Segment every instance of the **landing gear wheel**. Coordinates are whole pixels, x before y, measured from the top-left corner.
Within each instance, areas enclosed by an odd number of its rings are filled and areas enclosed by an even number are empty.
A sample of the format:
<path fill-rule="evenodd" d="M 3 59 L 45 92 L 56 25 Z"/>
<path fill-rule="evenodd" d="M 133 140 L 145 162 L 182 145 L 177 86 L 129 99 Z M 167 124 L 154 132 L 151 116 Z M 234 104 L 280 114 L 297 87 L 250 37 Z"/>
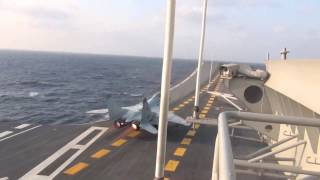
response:
<path fill-rule="evenodd" d="M 114 121 L 114 124 L 113 124 L 115 128 L 120 128 L 126 126 L 126 124 L 125 120 L 118 120 Z"/>

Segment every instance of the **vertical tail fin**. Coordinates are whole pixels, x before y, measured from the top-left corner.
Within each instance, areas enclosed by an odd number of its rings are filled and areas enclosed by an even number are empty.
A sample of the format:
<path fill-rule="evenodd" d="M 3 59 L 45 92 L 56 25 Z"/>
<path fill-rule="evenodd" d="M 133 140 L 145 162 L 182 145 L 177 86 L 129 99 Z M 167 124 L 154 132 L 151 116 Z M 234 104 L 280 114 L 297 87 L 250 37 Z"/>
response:
<path fill-rule="evenodd" d="M 148 103 L 146 98 L 144 98 L 143 101 L 143 106 L 141 116 L 141 123 L 145 123 L 149 122 L 152 118 L 153 116 L 153 114 L 149 105 L 149 103 Z"/>
<path fill-rule="evenodd" d="M 153 134 L 157 134 L 157 130 L 151 123 L 151 121 L 154 117 L 154 113 L 152 112 L 148 102 L 146 98 L 143 99 L 143 104 L 141 119 L 140 127 L 145 130 Z"/>
<path fill-rule="evenodd" d="M 107 106 L 109 111 L 109 115 L 111 120 L 116 120 L 120 119 L 125 113 L 127 111 L 123 109 L 111 100 L 109 100 Z"/>

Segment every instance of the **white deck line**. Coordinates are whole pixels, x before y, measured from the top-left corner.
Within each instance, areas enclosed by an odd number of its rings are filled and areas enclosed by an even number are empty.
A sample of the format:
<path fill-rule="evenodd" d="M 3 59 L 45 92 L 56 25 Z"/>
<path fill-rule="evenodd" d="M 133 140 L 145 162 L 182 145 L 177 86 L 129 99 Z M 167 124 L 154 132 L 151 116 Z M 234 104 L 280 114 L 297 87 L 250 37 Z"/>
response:
<path fill-rule="evenodd" d="M 14 132 L 12 131 L 5 131 L 1 133 L 0 134 L 0 138 L 4 137 Z"/>
<path fill-rule="evenodd" d="M 43 125 L 39 125 L 34 127 L 33 127 L 25 130 L 18 133 L 16 133 L 10 136 L 0 139 L 0 143 L 1 142 L 3 141 L 11 138 L 25 133 L 32 130 L 42 126 Z"/>
<path fill-rule="evenodd" d="M 15 127 L 15 129 L 22 129 L 27 127 L 31 125 L 32 124 L 22 124 L 20 125 Z"/>
<path fill-rule="evenodd" d="M 90 146 L 108 130 L 108 128 L 100 127 L 91 127 L 85 131 L 67 144 L 61 148 L 45 160 L 43 161 L 19 179 L 20 180 L 51 180 L 54 178 L 64 169 L 71 163 L 82 153 Z M 53 172 L 49 175 L 40 175 L 38 174 L 51 164 L 64 154 L 71 149 L 78 149 L 78 151 L 76 152 Z M 99 130 L 101 131 L 86 144 L 84 145 L 78 145 L 78 143 L 89 135 L 95 130 Z"/>

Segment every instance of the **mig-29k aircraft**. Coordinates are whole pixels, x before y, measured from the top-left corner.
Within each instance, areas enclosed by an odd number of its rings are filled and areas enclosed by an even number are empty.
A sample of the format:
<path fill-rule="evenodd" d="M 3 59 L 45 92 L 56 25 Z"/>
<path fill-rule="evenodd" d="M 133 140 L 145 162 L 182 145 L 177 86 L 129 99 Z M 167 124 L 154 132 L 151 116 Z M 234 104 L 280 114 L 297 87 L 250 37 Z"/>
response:
<path fill-rule="evenodd" d="M 86 113 L 91 114 L 105 114 L 109 113 L 110 120 L 114 121 L 114 126 L 117 128 L 121 128 L 130 125 L 135 130 L 143 129 L 150 133 L 155 134 L 158 132 L 157 128 L 159 120 L 160 102 L 160 93 L 156 93 L 149 99 L 144 98 L 142 103 L 127 107 L 120 107 L 118 106 L 110 100 L 108 104 L 108 109 L 101 109 L 89 111 Z M 190 123 L 186 122 L 184 119 L 177 115 L 172 112 L 168 112 L 168 122 L 179 124 L 186 126 L 190 126 Z"/>

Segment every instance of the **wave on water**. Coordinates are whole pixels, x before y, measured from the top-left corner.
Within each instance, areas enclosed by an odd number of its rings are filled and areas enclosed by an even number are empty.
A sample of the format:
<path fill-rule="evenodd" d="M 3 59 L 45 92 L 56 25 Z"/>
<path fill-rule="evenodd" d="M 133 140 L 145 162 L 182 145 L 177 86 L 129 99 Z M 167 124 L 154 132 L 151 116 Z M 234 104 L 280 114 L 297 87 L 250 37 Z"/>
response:
<path fill-rule="evenodd" d="M 139 97 L 143 96 L 143 94 L 139 93 L 135 94 L 130 94 L 131 97 Z"/>
<path fill-rule="evenodd" d="M 29 96 L 31 97 L 35 97 L 39 95 L 39 93 L 37 92 L 29 92 Z"/>
<path fill-rule="evenodd" d="M 50 82 L 40 81 L 23 81 L 19 82 L 15 82 L 11 84 L 25 86 L 30 87 L 34 87 L 32 88 L 37 87 L 59 87 L 64 85 L 61 83 Z"/>

